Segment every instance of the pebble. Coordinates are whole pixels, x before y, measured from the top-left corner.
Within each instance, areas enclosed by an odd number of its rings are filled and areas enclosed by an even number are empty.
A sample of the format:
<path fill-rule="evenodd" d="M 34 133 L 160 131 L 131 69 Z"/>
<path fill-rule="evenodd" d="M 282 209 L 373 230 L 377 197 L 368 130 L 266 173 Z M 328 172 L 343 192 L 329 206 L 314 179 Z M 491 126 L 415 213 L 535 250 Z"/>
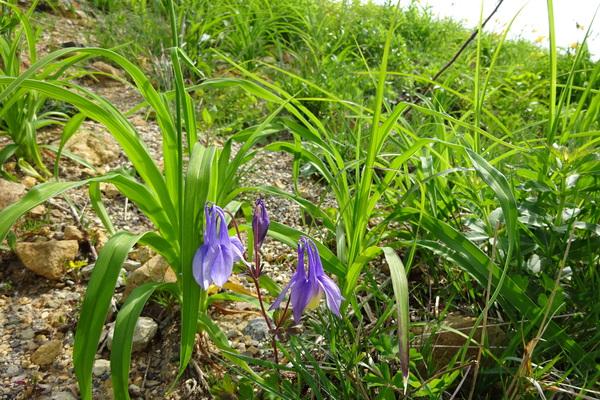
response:
<path fill-rule="evenodd" d="M 94 361 L 93 371 L 92 369 L 92 371 L 93 375 L 97 377 L 101 377 L 110 373 L 110 361 L 105 359 L 98 359 Z"/>
<path fill-rule="evenodd" d="M 51 399 L 54 400 L 77 400 L 77 396 L 76 398 L 71 392 L 67 391 L 54 391 L 53 390 Z"/>
<path fill-rule="evenodd" d="M 268 337 L 268 326 L 263 318 L 256 318 L 249 321 L 246 327 L 243 328 L 242 331 L 244 334 L 250 336 L 251 339 L 259 342 L 262 341 Z"/>
<path fill-rule="evenodd" d="M 6 370 L 6 375 L 10 376 L 15 375 L 21 372 L 22 371 L 22 367 L 21 366 L 13 365 L 9 365 Z"/>

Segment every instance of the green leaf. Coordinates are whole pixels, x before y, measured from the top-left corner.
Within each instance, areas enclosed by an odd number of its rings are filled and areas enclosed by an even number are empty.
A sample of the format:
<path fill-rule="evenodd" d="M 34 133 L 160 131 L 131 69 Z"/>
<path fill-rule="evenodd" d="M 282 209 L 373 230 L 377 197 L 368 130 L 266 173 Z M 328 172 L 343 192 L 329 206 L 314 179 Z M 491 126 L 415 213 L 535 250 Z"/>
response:
<path fill-rule="evenodd" d="M 76 331 L 73 352 L 73 363 L 83 400 L 92 400 L 92 370 L 100 337 L 121 268 L 132 247 L 147 234 L 134 235 L 127 232 L 120 232 L 109 239 L 102 249 L 96 262 L 87 288 Z"/>
<path fill-rule="evenodd" d="M 383 247 L 382 249 L 390 269 L 391 277 L 398 313 L 398 333 L 399 355 L 403 380 L 403 386 L 405 396 L 408 387 L 409 371 L 409 340 L 410 328 L 409 305 L 409 293 L 408 282 L 404 265 L 394 249 L 387 247 Z"/>
<path fill-rule="evenodd" d="M 195 341 L 198 315 L 200 311 L 205 311 L 206 306 L 205 301 L 206 294 L 197 283 L 193 275 L 192 266 L 193 257 L 201 242 L 201 231 L 205 204 L 209 196 L 213 166 L 216 151 L 214 147 L 205 148 L 197 144 L 193 148 L 185 179 L 184 207 L 181 224 L 182 233 L 181 264 L 183 300 L 181 307 L 182 323 L 179 379 L 185 370 L 191 358 Z M 201 308 L 200 301 L 204 303 Z"/>
<path fill-rule="evenodd" d="M 133 290 L 123 305 L 116 318 L 114 336 L 111 352 L 111 375 L 115 397 L 121 399 L 130 399 L 128 385 L 133 338 L 136 325 L 141 312 L 150 296 L 157 290 L 166 290 L 172 293 L 176 297 L 180 297 L 181 293 L 177 284 L 173 283 L 162 283 L 155 282 L 142 285 Z"/>

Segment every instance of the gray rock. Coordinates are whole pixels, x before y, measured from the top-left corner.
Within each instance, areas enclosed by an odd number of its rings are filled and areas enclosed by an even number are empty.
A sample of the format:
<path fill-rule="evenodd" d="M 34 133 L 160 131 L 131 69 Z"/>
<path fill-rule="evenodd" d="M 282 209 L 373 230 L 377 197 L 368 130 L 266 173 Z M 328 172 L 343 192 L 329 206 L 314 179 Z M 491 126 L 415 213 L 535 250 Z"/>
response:
<path fill-rule="evenodd" d="M 35 336 L 35 331 L 30 327 L 28 327 L 22 331 L 21 334 L 21 338 L 25 340 L 30 340 L 34 338 Z"/>
<path fill-rule="evenodd" d="M 140 396 L 142 395 L 141 388 L 138 386 L 134 384 L 130 384 L 128 388 L 129 388 L 129 391 L 132 396 Z"/>
<path fill-rule="evenodd" d="M 101 377 L 110 373 L 110 361 L 105 359 L 98 359 L 94 361 L 94 364 L 92 372 L 95 377 Z"/>
<path fill-rule="evenodd" d="M 80 270 L 81 274 L 84 279 L 89 279 L 95 266 L 95 263 L 90 263 L 92 264 L 89 264 L 80 268 Z"/>
<path fill-rule="evenodd" d="M 262 341 L 268 337 L 268 326 L 263 318 L 256 318 L 249 321 L 246 327 L 243 328 L 242 332 L 246 335 L 250 336 L 254 340 L 258 341 Z"/>
<path fill-rule="evenodd" d="M 12 204 L 18 201 L 25 194 L 26 190 L 25 186 L 19 183 L 12 182 L 4 179 L 0 178 L 0 211 Z"/>
<path fill-rule="evenodd" d="M 133 338 L 132 351 L 134 352 L 144 350 L 154 337 L 155 337 L 158 330 L 158 325 L 152 318 L 146 317 L 140 317 L 137 322 L 136 325 Z M 112 351 L 112 346 L 114 334 L 114 324 L 108 332 L 107 347 Z"/>
<path fill-rule="evenodd" d="M 138 261 L 130 260 L 126 260 L 123 265 L 123 267 L 126 271 L 131 272 L 137 269 L 142 266 L 142 263 Z"/>
<path fill-rule="evenodd" d="M 51 399 L 54 400 L 77 400 L 77 397 L 70 392 L 68 391 L 54 391 L 53 390 Z"/>
<path fill-rule="evenodd" d="M 18 243 L 15 247 L 15 251 L 17 255 L 26 267 L 38 274 L 52 280 L 60 280 L 66 272 L 66 265 L 68 261 L 72 261 L 78 253 L 79 247 L 78 242 L 74 240 L 59 241 L 51 240 L 47 242 L 28 243 L 26 242 Z"/>
<path fill-rule="evenodd" d="M 6 370 L 6 374 L 7 376 L 11 376 L 19 374 L 22 370 L 21 366 L 13 365 L 9 365 Z"/>

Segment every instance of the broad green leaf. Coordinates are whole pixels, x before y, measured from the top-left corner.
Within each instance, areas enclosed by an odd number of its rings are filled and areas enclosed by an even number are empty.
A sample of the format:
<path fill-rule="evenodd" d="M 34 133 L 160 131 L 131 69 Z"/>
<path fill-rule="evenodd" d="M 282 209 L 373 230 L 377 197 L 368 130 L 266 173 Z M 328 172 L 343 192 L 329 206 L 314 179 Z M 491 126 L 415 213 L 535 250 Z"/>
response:
<path fill-rule="evenodd" d="M 115 323 L 114 338 L 112 344 L 110 364 L 112 382 L 115 397 L 121 399 L 130 399 L 129 392 L 129 376 L 133 338 L 136 325 L 139 317 L 146 303 L 152 294 L 158 290 L 166 290 L 172 293 L 176 297 L 180 297 L 181 294 L 178 285 L 174 283 L 159 283 L 155 282 L 145 284 L 134 289 L 128 297 L 118 314 Z"/>
<path fill-rule="evenodd" d="M 191 157 L 186 174 L 184 200 L 184 208 L 181 218 L 181 265 L 179 270 L 182 275 L 182 281 L 183 301 L 181 307 L 182 322 L 180 364 L 178 378 L 183 374 L 192 355 L 195 341 L 198 315 L 201 310 L 200 302 L 205 303 L 206 294 L 197 283 L 193 275 L 192 266 L 193 257 L 201 242 L 201 231 L 203 224 L 204 208 L 209 196 L 210 185 L 215 183 L 211 181 L 216 149 L 215 147 L 204 148 L 197 143 L 192 150 Z M 203 309 L 207 306 L 203 304 Z"/>
<path fill-rule="evenodd" d="M 114 291 L 123 263 L 134 245 L 147 234 L 134 235 L 127 232 L 120 232 L 109 239 L 102 249 L 96 262 L 87 288 L 76 331 L 73 352 L 73 363 L 79 386 L 82 399 L 87 400 L 92 400 L 92 371 L 100 337 Z"/>

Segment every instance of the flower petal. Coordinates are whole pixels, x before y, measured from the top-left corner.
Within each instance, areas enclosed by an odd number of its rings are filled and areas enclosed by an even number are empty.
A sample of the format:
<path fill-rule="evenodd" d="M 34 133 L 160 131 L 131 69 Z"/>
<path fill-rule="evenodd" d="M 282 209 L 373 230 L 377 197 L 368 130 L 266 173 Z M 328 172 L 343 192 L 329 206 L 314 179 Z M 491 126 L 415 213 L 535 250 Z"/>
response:
<path fill-rule="evenodd" d="M 307 305 L 313 297 L 314 293 L 314 287 L 312 283 L 307 279 L 302 279 L 295 283 L 291 290 L 291 302 L 293 309 L 293 314 L 295 322 L 299 323 L 301 319 L 303 310 L 305 309 Z"/>
<path fill-rule="evenodd" d="M 268 310 L 271 311 L 279 307 L 279 306 L 284 299 L 286 294 L 290 288 L 295 282 L 295 278 L 296 274 L 294 274 L 285 288 L 284 288 L 276 299 L 274 303 L 270 306 Z"/>
<path fill-rule="evenodd" d="M 317 279 L 319 283 L 321 288 L 325 291 L 327 306 L 335 315 L 341 318 L 340 309 L 341 301 L 346 299 L 342 297 L 342 296 L 339 288 L 332 279 L 324 274 Z"/>
<path fill-rule="evenodd" d="M 217 254 L 216 249 L 207 242 L 199 247 L 194 256 L 192 263 L 193 275 L 198 284 L 206 291 L 212 282 L 211 273 L 211 268 Z"/>
<path fill-rule="evenodd" d="M 243 259 L 244 250 L 243 245 L 239 238 L 236 236 L 231 236 L 230 238 L 230 242 L 231 246 L 233 262 L 236 262 Z"/>
<path fill-rule="evenodd" d="M 233 266 L 233 257 L 231 249 L 226 245 L 220 245 L 217 251 L 217 255 L 213 264 L 210 271 L 212 279 L 216 285 L 221 287 L 226 283 L 230 276 L 232 272 Z"/>

